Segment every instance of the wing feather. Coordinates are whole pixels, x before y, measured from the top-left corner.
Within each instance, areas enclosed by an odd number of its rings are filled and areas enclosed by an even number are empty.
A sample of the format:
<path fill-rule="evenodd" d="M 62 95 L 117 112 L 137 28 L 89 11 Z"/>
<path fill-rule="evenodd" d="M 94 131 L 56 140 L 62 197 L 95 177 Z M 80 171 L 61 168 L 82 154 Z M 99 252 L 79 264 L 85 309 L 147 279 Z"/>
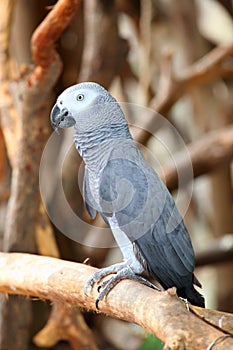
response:
<path fill-rule="evenodd" d="M 102 174 L 100 189 L 100 195 L 103 205 L 101 205 L 103 212 L 111 208 L 110 212 L 115 214 L 119 226 L 126 234 L 130 240 L 134 242 L 146 262 L 151 273 L 165 288 L 173 286 L 182 287 L 192 283 L 194 264 L 194 253 L 190 238 L 180 214 L 176 208 L 174 201 L 167 189 L 154 171 L 146 162 L 138 150 L 130 157 L 126 154 L 123 159 L 117 158 L 109 160 Z M 107 202 L 108 208 L 104 208 Z"/>

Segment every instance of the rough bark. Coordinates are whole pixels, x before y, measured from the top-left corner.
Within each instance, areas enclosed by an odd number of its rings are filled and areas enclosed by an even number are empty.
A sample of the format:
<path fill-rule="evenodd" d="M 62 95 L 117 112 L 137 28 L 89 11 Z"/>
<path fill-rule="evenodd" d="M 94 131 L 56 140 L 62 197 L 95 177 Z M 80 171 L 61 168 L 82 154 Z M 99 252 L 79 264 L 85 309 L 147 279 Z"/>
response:
<path fill-rule="evenodd" d="M 233 315 L 190 306 L 191 313 L 186 307 L 185 303 L 178 299 L 173 288 L 164 292 L 158 292 L 131 281 L 122 281 L 110 292 L 105 301 L 99 304 L 100 311 L 108 315 L 139 324 L 149 332 L 159 337 L 165 344 L 165 349 L 191 349 L 206 350 L 214 340 L 218 343 L 218 349 L 229 349 L 233 346 L 232 331 Z M 1 270 L 0 281 L 0 292 L 25 295 L 48 299 L 54 302 L 66 303 L 86 309 L 95 311 L 95 299 L 97 295 L 97 289 L 93 289 L 89 296 L 85 296 L 83 292 L 83 286 L 96 269 L 85 265 L 61 260 L 53 258 L 43 257 L 20 253 L 0 253 Z"/>

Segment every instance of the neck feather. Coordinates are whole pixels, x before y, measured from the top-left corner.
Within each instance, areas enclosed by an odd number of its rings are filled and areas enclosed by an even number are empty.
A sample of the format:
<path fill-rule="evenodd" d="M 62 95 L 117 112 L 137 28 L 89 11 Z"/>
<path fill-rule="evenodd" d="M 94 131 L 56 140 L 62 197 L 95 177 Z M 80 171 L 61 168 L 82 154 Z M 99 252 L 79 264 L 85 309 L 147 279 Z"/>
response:
<path fill-rule="evenodd" d="M 125 140 L 132 140 L 132 137 L 129 131 L 128 126 L 125 122 L 120 124 L 113 124 L 109 125 L 101 126 L 101 128 L 90 130 L 85 132 L 81 132 L 75 128 L 74 137 L 74 141 L 77 149 L 84 161 L 89 170 L 98 170 L 104 167 L 108 157 L 107 155 L 116 144 Z"/>

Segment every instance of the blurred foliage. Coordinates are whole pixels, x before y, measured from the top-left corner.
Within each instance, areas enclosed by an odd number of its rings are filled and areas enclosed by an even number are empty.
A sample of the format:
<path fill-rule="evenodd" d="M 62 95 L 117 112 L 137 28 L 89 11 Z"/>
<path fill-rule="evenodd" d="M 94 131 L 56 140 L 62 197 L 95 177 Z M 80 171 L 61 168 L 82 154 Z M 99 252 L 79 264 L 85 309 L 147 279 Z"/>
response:
<path fill-rule="evenodd" d="M 162 350 L 164 346 L 164 344 L 157 338 L 152 335 L 149 334 L 146 338 L 144 343 L 140 346 L 138 350 Z"/>

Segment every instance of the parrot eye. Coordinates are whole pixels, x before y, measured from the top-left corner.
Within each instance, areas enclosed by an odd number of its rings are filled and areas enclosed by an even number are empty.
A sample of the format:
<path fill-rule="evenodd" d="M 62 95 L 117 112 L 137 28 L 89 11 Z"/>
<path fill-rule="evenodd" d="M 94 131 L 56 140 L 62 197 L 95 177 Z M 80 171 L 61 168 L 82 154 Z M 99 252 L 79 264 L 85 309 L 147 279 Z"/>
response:
<path fill-rule="evenodd" d="M 78 94 L 76 98 L 79 102 L 80 101 L 84 99 L 84 95 L 82 94 Z"/>

